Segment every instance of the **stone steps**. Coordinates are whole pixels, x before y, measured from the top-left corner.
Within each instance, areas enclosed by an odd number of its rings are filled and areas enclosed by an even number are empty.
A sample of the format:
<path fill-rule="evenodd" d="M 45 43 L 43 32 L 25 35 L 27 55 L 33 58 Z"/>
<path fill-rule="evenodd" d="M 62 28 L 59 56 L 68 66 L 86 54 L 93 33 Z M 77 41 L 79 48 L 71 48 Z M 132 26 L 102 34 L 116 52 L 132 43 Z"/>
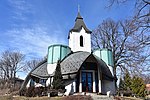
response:
<path fill-rule="evenodd" d="M 94 100 L 116 100 L 112 97 L 113 96 L 109 97 L 106 95 L 98 95 L 95 93 L 86 93 L 86 95 L 90 95 L 93 99 Z M 84 91 L 83 93 L 76 93 L 73 95 L 85 95 Z"/>
<path fill-rule="evenodd" d="M 100 95 L 98 96 L 92 96 L 93 100 L 114 100 L 113 97 L 109 97 L 105 96 L 105 97 Z"/>

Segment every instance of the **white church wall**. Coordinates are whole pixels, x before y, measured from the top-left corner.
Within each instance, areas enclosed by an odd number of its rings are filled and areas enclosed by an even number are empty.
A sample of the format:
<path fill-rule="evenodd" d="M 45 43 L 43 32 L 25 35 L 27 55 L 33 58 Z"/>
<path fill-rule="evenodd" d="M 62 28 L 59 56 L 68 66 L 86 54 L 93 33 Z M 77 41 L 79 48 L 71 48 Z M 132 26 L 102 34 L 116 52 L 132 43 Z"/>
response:
<path fill-rule="evenodd" d="M 53 63 L 55 64 L 47 64 L 47 70 L 48 74 L 53 74 L 56 68 L 57 64 L 58 63 Z M 46 86 L 50 85 L 50 81 L 51 81 L 51 82 L 52 84 L 53 78 L 51 78 L 51 80 L 50 79 L 49 77 L 46 82 Z"/>
<path fill-rule="evenodd" d="M 115 87 L 115 81 L 102 80 L 102 94 L 107 94 L 109 91 L 111 95 L 116 94 Z"/>
<path fill-rule="evenodd" d="M 46 86 L 49 86 L 50 84 L 50 78 L 48 78 L 46 82 Z"/>
<path fill-rule="evenodd" d="M 51 82 L 51 86 L 52 86 L 53 78 L 52 76 L 51 80 L 49 77 L 46 82 L 46 86 L 49 86 Z"/>
<path fill-rule="evenodd" d="M 48 74 L 51 74 L 55 71 L 57 63 L 53 63 L 55 64 L 47 64 L 47 68 Z"/>
<path fill-rule="evenodd" d="M 75 80 L 71 80 L 73 81 L 69 81 L 66 85 L 65 88 L 66 90 L 65 95 L 67 96 L 72 94 L 76 92 L 76 84 Z"/>
<path fill-rule="evenodd" d="M 101 71 L 99 66 L 98 69 L 98 92 L 101 93 L 102 93 L 102 84 L 101 77 L 102 77 L 101 74 L 102 76 Z"/>
<path fill-rule="evenodd" d="M 69 46 L 73 52 L 80 51 L 84 51 L 91 52 L 91 34 L 87 33 L 86 32 L 82 26 L 82 28 L 80 32 L 70 32 L 69 45 Z M 80 46 L 80 36 L 83 36 L 83 47 Z"/>

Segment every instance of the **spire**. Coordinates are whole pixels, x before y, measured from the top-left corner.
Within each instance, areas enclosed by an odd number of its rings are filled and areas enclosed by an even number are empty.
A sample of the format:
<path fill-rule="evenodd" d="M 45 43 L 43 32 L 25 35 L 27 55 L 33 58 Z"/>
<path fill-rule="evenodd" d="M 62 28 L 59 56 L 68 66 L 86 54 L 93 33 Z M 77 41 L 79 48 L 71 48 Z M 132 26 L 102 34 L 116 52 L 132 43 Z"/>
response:
<path fill-rule="evenodd" d="M 80 6 L 78 4 L 78 13 L 76 18 L 75 21 L 78 19 L 83 19 L 80 14 Z"/>
<path fill-rule="evenodd" d="M 80 5 L 78 3 L 78 13 L 80 13 Z"/>
<path fill-rule="evenodd" d="M 79 30 L 83 27 L 87 33 L 91 33 L 91 32 L 86 26 L 81 15 L 80 14 L 80 8 L 78 4 L 78 12 L 77 16 L 75 20 L 75 24 L 74 27 L 69 31 L 77 31 L 75 32 L 81 31 Z"/>

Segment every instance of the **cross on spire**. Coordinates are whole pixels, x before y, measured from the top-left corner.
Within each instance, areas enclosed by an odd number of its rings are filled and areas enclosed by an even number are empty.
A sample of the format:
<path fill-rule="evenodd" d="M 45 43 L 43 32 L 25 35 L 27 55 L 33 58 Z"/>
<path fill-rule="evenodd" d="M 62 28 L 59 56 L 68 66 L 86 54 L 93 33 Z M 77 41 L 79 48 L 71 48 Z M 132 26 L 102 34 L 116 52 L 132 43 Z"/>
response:
<path fill-rule="evenodd" d="M 78 3 L 78 13 L 80 13 L 80 5 Z"/>

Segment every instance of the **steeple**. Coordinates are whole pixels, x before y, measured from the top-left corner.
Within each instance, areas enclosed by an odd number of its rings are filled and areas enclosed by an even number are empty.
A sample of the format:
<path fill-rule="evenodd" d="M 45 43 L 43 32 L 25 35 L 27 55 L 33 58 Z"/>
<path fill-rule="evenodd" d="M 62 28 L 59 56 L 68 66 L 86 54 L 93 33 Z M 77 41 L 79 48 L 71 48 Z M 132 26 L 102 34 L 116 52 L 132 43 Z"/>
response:
<path fill-rule="evenodd" d="M 78 4 L 78 12 L 80 12 L 80 6 Z"/>
<path fill-rule="evenodd" d="M 83 19 L 80 14 L 80 6 L 78 4 L 78 13 L 75 21 L 78 19 Z"/>
<path fill-rule="evenodd" d="M 77 21 L 77 19 L 82 19 L 83 21 L 83 19 L 80 14 L 80 12 L 78 12 L 77 16 L 75 21 Z"/>
<path fill-rule="evenodd" d="M 74 31 L 72 32 L 79 32 L 82 28 L 82 26 L 87 33 L 91 33 L 91 32 L 86 26 L 81 15 L 80 14 L 80 9 L 78 5 L 78 12 L 77 16 L 75 20 L 75 25 L 74 26 L 70 31 L 70 32 Z"/>
<path fill-rule="evenodd" d="M 73 52 L 82 51 L 91 52 L 91 34 L 90 34 L 91 32 L 86 26 L 81 15 L 80 14 L 80 9 L 78 5 L 78 12 L 76 17 L 74 26 L 70 31 L 68 36 L 69 42 L 69 46 Z"/>

